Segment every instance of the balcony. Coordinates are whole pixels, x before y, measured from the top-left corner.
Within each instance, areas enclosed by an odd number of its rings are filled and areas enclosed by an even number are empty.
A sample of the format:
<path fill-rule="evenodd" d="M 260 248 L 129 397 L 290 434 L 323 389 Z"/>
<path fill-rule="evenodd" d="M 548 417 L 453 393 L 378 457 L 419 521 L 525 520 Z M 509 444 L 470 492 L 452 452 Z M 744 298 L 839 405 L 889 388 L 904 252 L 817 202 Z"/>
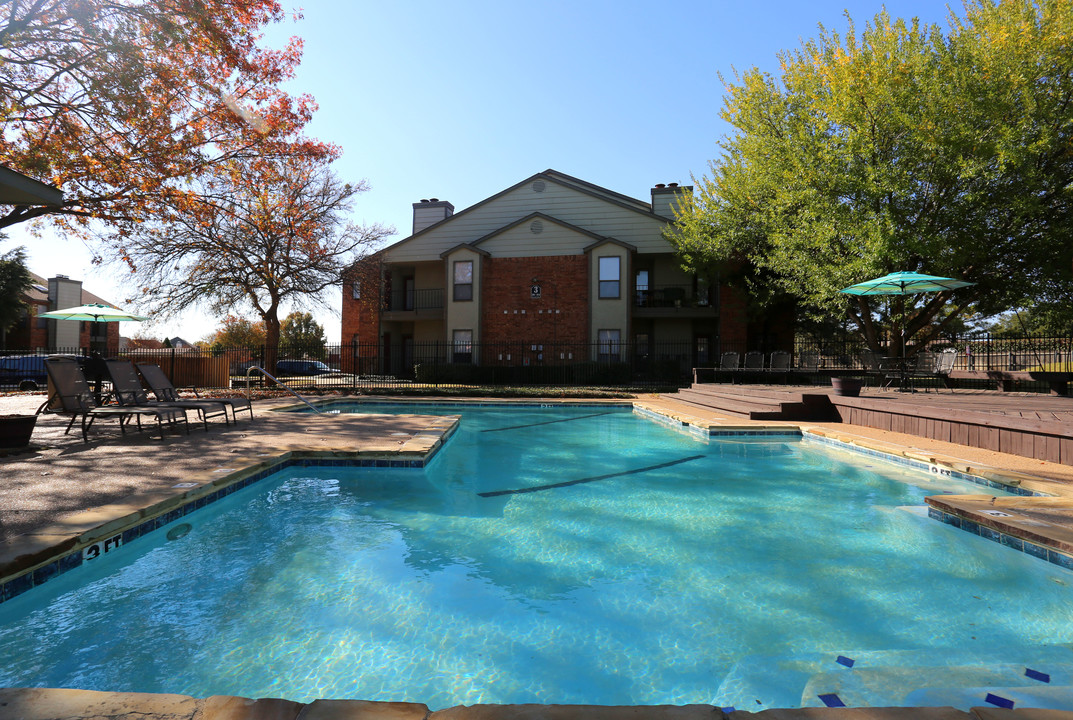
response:
<path fill-rule="evenodd" d="M 436 289 L 421 289 L 396 291 L 385 295 L 382 310 L 382 319 L 392 321 L 403 321 L 421 319 L 431 319 L 444 318 L 444 291 L 441 287 Z"/>
<path fill-rule="evenodd" d="M 691 285 L 670 285 L 639 287 L 634 290 L 632 302 L 634 317 L 713 317 L 718 315 L 718 291 L 715 287 L 703 288 L 699 291 Z"/>

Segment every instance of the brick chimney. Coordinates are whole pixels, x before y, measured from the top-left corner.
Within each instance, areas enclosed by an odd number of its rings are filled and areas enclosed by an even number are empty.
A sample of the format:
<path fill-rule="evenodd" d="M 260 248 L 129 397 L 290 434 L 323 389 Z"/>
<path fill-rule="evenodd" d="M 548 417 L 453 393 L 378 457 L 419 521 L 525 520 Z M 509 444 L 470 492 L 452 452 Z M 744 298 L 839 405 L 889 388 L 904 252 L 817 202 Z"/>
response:
<path fill-rule="evenodd" d="M 432 198 L 424 199 L 417 203 L 413 203 L 413 224 L 412 235 L 451 216 L 455 207 L 449 202 Z"/>
<path fill-rule="evenodd" d="M 671 183 L 665 184 L 661 183 L 655 185 L 651 191 L 652 210 L 654 214 L 673 219 L 675 214 L 673 208 L 679 197 L 692 193 L 693 186 L 681 186 L 677 183 Z"/>

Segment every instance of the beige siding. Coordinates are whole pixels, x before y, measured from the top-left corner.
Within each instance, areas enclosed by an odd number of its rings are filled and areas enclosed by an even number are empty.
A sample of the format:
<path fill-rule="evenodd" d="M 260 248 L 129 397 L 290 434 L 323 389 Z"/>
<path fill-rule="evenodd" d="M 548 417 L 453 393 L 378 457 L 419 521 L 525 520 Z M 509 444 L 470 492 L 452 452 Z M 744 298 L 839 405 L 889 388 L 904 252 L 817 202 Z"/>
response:
<path fill-rule="evenodd" d="M 414 270 L 415 286 L 418 290 L 444 288 L 445 286 L 446 278 L 444 266 L 444 262 L 438 259 L 437 261 L 417 264 Z"/>
<path fill-rule="evenodd" d="M 677 285 L 687 285 L 692 283 L 693 277 L 692 273 L 687 272 L 681 268 L 681 258 L 674 255 L 667 255 L 654 258 L 652 265 L 652 275 L 650 281 L 654 286 Z"/>
<path fill-rule="evenodd" d="M 620 331 L 620 340 L 626 343 L 630 330 L 628 322 L 630 306 L 629 301 L 630 278 L 632 271 L 628 250 L 615 244 L 608 243 L 593 249 L 590 253 L 590 341 L 595 344 L 598 339 L 598 331 L 604 329 L 616 329 Z M 620 290 L 618 299 L 599 299 L 599 258 L 612 256 L 620 258 Z"/>
<path fill-rule="evenodd" d="M 442 253 L 459 244 L 473 242 L 534 212 L 540 212 L 598 234 L 632 244 L 642 253 L 672 252 L 671 245 L 660 236 L 666 222 L 548 180 L 544 193 L 533 192 L 531 184 L 526 184 L 484 205 L 455 215 L 449 222 L 385 252 L 385 260 L 389 262 L 407 262 L 436 259 Z"/>
<path fill-rule="evenodd" d="M 481 255 L 467 248 L 460 248 L 446 257 L 447 279 L 445 294 L 446 339 L 450 341 L 455 329 L 467 329 L 473 331 L 473 343 L 480 343 L 480 315 Z M 453 298 L 453 270 L 455 261 L 473 261 L 473 298 L 469 301 L 456 302 Z"/>
<path fill-rule="evenodd" d="M 521 257 L 579 255 L 583 253 L 584 248 L 594 243 L 594 238 L 546 220 L 540 219 L 542 230 L 539 234 L 532 233 L 530 221 L 495 236 L 481 243 L 479 247 L 496 257 Z"/>
<path fill-rule="evenodd" d="M 431 320 L 427 321 L 418 321 L 413 324 L 413 336 L 415 344 L 426 344 L 438 342 L 442 342 L 444 338 L 444 326 L 442 321 L 438 320 Z"/>

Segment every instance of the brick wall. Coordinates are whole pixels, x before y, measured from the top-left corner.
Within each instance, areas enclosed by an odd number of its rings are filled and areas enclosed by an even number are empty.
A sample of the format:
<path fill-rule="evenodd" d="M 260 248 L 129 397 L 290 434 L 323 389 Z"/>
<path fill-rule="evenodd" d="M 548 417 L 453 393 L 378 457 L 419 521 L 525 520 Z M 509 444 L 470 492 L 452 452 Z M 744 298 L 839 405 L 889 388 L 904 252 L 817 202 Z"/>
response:
<path fill-rule="evenodd" d="M 379 310 L 381 303 L 380 261 L 378 255 L 363 259 L 350 267 L 344 275 L 340 342 L 344 347 L 351 345 L 356 334 L 364 352 L 372 352 L 379 342 Z M 344 351 L 341 359 L 345 372 L 365 372 L 370 370 L 355 364 L 352 351 Z M 353 283 L 356 279 L 361 285 L 360 299 L 353 298 Z"/>
<path fill-rule="evenodd" d="M 482 316 L 482 341 L 487 343 L 508 342 L 521 342 L 529 344 L 588 343 L 588 258 L 584 255 L 548 257 L 499 258 L 493 257 L 484 259 L 481 292 Z M 530 297 L 534 277 L 541 288 L 541 296 L 538 300 Z"/>

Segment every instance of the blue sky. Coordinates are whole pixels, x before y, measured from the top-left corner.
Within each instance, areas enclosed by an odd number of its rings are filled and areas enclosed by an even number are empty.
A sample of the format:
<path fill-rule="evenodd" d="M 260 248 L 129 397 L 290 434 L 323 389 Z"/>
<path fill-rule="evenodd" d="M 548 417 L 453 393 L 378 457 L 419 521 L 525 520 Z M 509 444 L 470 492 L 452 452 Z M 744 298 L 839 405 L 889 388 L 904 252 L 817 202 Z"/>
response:
<path fill-rule="evenodd" d="M 283 0 L 284 8 L 302 7 L 304 19 L 268 28 L 265 43 L 278 47 L 292 34 L 305 38 L 303 63 L 287 91 L 314 95 L 320 106 L 307 134 L 340 145 L 345 153 L 335 167 L 343 180 L 366 180 L 372 189 L 356 198 L 354 220 L 395 226 L 393 242 L 409 235 L 413 201 L 433 197 L 452 202 L 457 212 L 541 170 L 552 168 L 645 201 L 655 182 L 691 183 L 691 176 L 702 177 L 729 128 L 719 117 L 724 95 L 720 74 L 731 80 L 735 69 L 777 70 L 777 53 L 818 35 L 818 25 L 844 32 L 846 10 L 860 28 L 885 6 L 891 15 L 946 25 L 947 4 L 920 0 L 791 0 L 640 2 L 632 0 L 397 2 L 306 0 L 299 5 Z M 86 289 L 120 304 L 130 293 L 117 282 L 122 273 L 90 264 L 90 253 L 80 243 L 50 236 L 37 241 L 18 228 L 3 249 L 22 242 L 30 249 L 31 269 L 47 278 L 59 272 L 84 281 Z M 218 318 L 191 312 L 182 318 L 139 326 L 124 322 L 121 333 L 201 339 L 218 326 Z M 335 311 L 313 310 L 332 342 L 339 342 L 338 292 L 328 299 Z"/>

